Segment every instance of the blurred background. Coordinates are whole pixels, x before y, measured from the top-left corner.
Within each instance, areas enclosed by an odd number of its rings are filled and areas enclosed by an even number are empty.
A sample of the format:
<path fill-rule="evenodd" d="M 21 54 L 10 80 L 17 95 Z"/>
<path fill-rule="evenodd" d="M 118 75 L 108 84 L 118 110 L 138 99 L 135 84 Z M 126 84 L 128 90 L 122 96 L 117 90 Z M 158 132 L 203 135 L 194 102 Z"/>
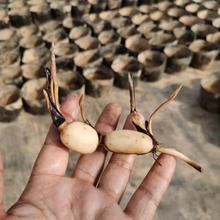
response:
<path fill-rule="evenodd" d="M 85 91 L 86 97 L 85 109 L 89 119 L 94 124 L 105 105 L 110 102 L 117 102 L 122 106 L 123 112 L 118 126 L 121 128 L 129 111 L 128 72 L 133 73 L 136 85 L 136 95 L 138 109 L 148 118 L 150 114 L 179 84 L 183 84 L 183 88 L 178 97 L 158 114 L 153 127 L 157 139 L 165 145 L 174 147 L 192 158 L 202 165 L 204 171 L 200 174 L 182 162 L 178 161 L 177 169 L 171 184 L 162 201 L 155 216 L 156 220 L 166 219 L 189 220 L 208 220 L 220 218 L 220 172 L 220 116 L 220 5 L 219 1 L 200 0 L 151 1 L 142 0 L 58 0 L 0 0 L 0 151 L 4 159 L 5 204 L 8 209 L 18 199 L 28 180 L 34 162 L 41 148 L 51 122 L 42 93 L 46 83 L 44 68 L 49 66 L 51 43 L 55 42 L 55 50 L 60 97 L 60 102 L 70 91 L 79 93 Z M 121 203 L 123 208 L 154 162 L 151 154 L 137 157 L 130 181 Z M 71 151 L 67 174 L 70 173 L 79 155 Z"/>

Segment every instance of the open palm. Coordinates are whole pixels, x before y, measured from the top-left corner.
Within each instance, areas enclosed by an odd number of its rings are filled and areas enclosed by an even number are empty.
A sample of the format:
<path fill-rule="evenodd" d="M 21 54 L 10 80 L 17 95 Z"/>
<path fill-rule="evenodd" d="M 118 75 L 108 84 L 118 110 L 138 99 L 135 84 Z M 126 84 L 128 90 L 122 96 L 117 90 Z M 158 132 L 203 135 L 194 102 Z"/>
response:
<path fill-rule="evenodd" d="M 71 178 L 65 175 L 67 167 L 69 155 L 68 149 L 60 142 L 58 133 L 55 127 L 51 126 L 44 145 L 36 161 L 29 181 L 23 193 L 18 201 L 5 213 L 3 205 L 0 205 L 0 218 L 7 220 L 24 220 L 28 219 L 37 220 L 92 220 L 133 219 L 137 220 L 142 219 L 152 219 L 154 214 L 163 194 L 168 186 L 175 169 L 176 162 L 174 158 L 166 155 L 161 155 L 158 159 L 160 163 L 155 163 L 139 187 L 133 195 L 128 203 L 126 209 L 122 210 L 118 203 L 127 185 L 135 157 L 135 155 L 113 154 L 106 168 L 103 171 L 103 167 L 106 157 L 106 152 L 102 146 L 99 146 L 98 150 L 91 154 L 81 156 L 73 170 Z M 102 134 L 104 134 L 116 128 L 120 115 L 121 111 L 119 106 L 115 104 L 109 104 L 105 108 L 98 120 L 95 128 Z M 68 121 L 76 120 L 79 110 L 78 102 L 80 98 L 76 95 L 70 95 L 66 100 L 62 106 L 62 111 Z M 125 128 L 129 129 L 133 129 L 129 116 L 125 123 Z M 3 194 L 1 186 L 0 194 L 1 200 Z"/>

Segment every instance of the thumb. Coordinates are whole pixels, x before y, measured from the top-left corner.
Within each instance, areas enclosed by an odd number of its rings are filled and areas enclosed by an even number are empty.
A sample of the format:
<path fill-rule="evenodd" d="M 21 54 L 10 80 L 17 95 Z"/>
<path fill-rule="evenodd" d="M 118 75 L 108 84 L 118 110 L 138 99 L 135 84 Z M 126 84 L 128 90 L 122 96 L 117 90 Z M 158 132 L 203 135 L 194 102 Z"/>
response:
<path fill-rule="evenodd" d="M 3 160 L 1 154 L 0 155 L 0 219 L 1 219 L 6 216 L 4 215 L 6 214 L 4 209 L 3 200 Z"/>

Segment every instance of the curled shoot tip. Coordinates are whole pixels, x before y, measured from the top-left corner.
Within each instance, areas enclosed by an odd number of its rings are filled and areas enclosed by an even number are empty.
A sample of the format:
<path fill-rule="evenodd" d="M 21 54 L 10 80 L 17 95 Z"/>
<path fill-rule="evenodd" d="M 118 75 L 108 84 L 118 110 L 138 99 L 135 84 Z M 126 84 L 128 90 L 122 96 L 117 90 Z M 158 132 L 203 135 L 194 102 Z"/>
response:
<path fill-rule="evenodd" d="M 131 73 L 128 73 L 129 90 L 130 96 L 130 111 L 131 113 L 136 111 L 136 105 L 135 92 L 135 88 L 133 76 Z"/>
<path fill-rule="evenodd" d="M 179 85 L 177 89 L 173 92 L 171 94 L 167 99 L 158 106 L 150 116 L 148 123 L 148 129 L 151 134 L 153 134 L 152 128 L 152 124 L 153 120 L 154 117 L 157 113 L 163 106 L 167 104 L 171 101 L 174 100 L 179 93 L 182 87 L 183 87 L 182 83 L 181 85 Z"/>
<path fill-rule="evenodd" d="M 158 152 L 166 154 L 173 156 L 182 160 L 197 170 L 197 171 L 202 172 L 202 167 L 188 157 L 182 153 L 172 148 L 167 148 L 159 146 L 158 146 L 156 150 Z"/>

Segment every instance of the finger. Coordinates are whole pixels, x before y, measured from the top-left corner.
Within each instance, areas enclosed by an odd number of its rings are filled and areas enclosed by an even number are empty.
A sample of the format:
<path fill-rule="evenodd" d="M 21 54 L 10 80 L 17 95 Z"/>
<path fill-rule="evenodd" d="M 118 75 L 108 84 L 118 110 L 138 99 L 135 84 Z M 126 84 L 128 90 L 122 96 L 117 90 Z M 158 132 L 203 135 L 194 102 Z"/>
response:
<path fill-rule="evenodd" d="M 98 186 L 99 188 L 110 196 L 116 201 L 118 202 L 120 199 L 125 189 L 129 179 L 134 160 L 135 160 L 135 155 L 132 155 L 113 153 L 111 158 L 106 168 L 103 173 Z M 124 128 L 134 130 L 135 128 L 131 121 L 131 117 L 129 115 L 126 121 Z"/>
<path fill-rule="evenodd" d="M 91 183 L 94 184 L 98 178 L 99 174 L 102 170 L 104 163 L 106 155 L 106 150 L 102 147 L 104 146 L 99 146 L 99 147 L 94 153 L 86 155 L 82 155 L 78 161 L 73 171 L 73 172 L 72 176 Z M 106 106 L 98 120 L 95 126 L 97 130 L 101 135 L 105 135 L 106 133 L 110 132 L 116 128 L 121 112 L 121 107 L 114 103 L 111 103 Z"/>
<path fill-rule="evenodd" d="M 148 219 L 152 219 L 162 197 L 167 188 L 174 173 L 176 165 L 176 159 L 173 157 L 168 155 L 162 154 L 155 163 L 137 190 L 133 195 L 127 205 L 125 212 L 134 219 L 137 220 Z"/>
<path fill-rule="evenodd" d="M 3 162 L 1 154 L 0 156 L 0 219 L 2 219 L 5 215 L 6 214 L 4 209 L 3 198 L 4 194 L 3 196 L 3 190 L 4 186 L 3 188 L 4 183 L 3 178 Z"/>
<path fill-rule="evenodd" d="M 69 150 L 60 141 L 58 129 L 53 125 L 50 128 L 44 144 L 39 154 L 34 166 L 32 173 L 32 175 L 39 174 L 61 175 L 65 174 L 68 162 L 69 154 Z M 65 100 L 61 107 L 61 109 L 62 113 L 67 121 L 73 121 L 77 118 L 79 111 L 79 96 L 75 94 L 70 94 Z"/>

